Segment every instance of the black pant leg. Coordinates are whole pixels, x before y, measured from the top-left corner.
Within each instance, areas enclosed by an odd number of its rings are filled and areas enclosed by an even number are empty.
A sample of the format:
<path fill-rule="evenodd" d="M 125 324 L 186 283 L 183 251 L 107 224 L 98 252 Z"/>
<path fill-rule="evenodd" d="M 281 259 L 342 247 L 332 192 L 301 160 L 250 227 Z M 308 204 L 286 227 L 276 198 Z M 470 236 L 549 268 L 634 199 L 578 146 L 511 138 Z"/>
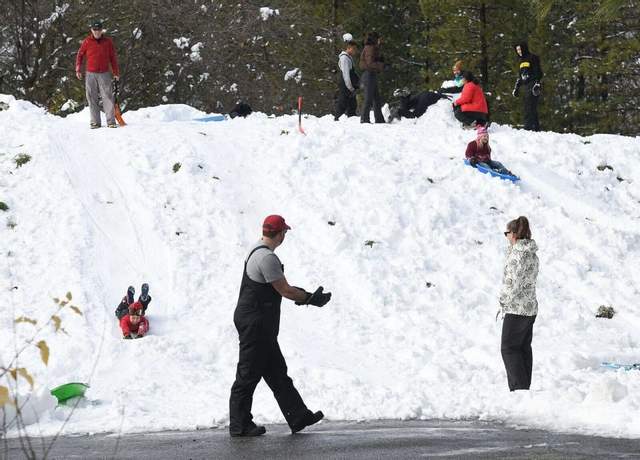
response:
<path fill-rule="evenodd" d="M 373 100 L 372 104 L 373 106 L 375 123 L 385 123 L 385 120 L 381 110 L 382 102 L 379 90 L 378 83 L 378 76 L 374 72 L 373 77 Z"/>
<path fill-rule="evenodd" d="M 276 341 L 271 347 L 268 364 L 264 374 L 265 381 L 272 391 L 287 422 L 291 426 L 302 418 L 309 411 L 296 388 L 294 386 L 291 378 L 288 376 L 286 363 L 280 349 L 279 345 Z"/>
<path fill-rule="evenodd" d="M 343 81 L 340 81 L 338 88 L 338 92 L 336 100 L 336 105 L 334 115 L 334 119 L 336 120 L 345 113 L 347 112 L 349 105 L 349 99 L 350 93 L 346 87 Z"/>
<path fill-rule="evenodd" d="M 533 327 L 535 320 L 535 316 L 531 317 L 527 317 L 529 321 L 526 334 L 524 339 L 523 350 L 523 355 L 527 378 L 525 383 L 527 388 L 530 388 L 532 377 L 532 365 L 533 361 L 532 352 L 532 347 L 531 347 L 533 332 Z"/>
<path fill-rule="evenodd" d="M 348 100 L 347 108 L 346 112 L 345 112 L 348 117 L 351 117 L 356 116 L 357 106 L 357 100 L 355 94 L 351 94 Z"/>
<path fill-rule="evenodd" d="M 524 107 L 524 129 L 532 131 L 540 131 L 537 107 L 538 106 L 539 96 L 534 96 L 531 91 L 532 87 L 532 84 L 528 84 L 523 86 L 524 95 L 523 99 Z"/>
<path fill-rule="evenodd" d="M 231 433 L 241 433 L 249 424 L 252 420 L 251 410 L 254 391 L 264 372 L 265 365 L 269 358 L 269 349 L 265 344 L 262 328 L 259 320 L 255 320 L 246 324 L 236 323 L 240 339 L 239 348 L 239 357 L 237 367 L 236 378 L 232 386 L 229 403 L 230 417 L 229 429 Z"/>
<path fill-rule="evenodd" d="M 470 112 L 464 112 L 461 110 L 454 110 L 454 116 L 457 120 L 466 125 L 469 125 L 475 121 L 475 119 L 470 114 Z"/>
<path fill-rule="evenodd" d="M 373 74 L 368 71 L 364 71 L 361 78 L 361 82 L 363 89 L 364 98 L 363 105 L 363 110 L 361 116 L 361 122 L 366 123 L 370 123 L 370 111 L 372 107 L 373 101 L 373 97 L 374 89 L 371 81 Z"/>
<path fill-rule="evenodd" d="M 525 344 L 528 334 L 532 332 L 532 328 L 535 317 L 530 317 L 511 314 L 506 314 L 503 323 L 501 343 L 501 352 L 507 375 L 509 389 L 512 391 L 520 389 L 529 389 L 531 377 L 527 369 L 528 364 L 525 359 Z"/>

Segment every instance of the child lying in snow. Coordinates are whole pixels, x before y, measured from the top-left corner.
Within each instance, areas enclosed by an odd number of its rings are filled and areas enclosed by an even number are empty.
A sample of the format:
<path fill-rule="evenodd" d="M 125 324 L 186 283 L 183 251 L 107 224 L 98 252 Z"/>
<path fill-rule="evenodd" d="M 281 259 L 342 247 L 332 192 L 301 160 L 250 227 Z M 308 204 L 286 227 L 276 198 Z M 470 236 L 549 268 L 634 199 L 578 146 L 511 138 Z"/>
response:
<path fill-rule="evenodd" d="M 148 332 L 149 328 L 148 320 L 143 316 L 143 305 L 139 302 L 134 302 L 129 308 L 129 313 L 120 319 L 120 325 L 124 339 L 141 338 Z"/>
<path fill-rule="evenodd" d="M 498 173 L 503 174 L 513 175 L 509 170 L 505 168 L 503 164 L 497 161 L 493 161 L 491 158 L 491 149 L 489 145 L 488 129 L 484 126 L 477 126 L 477 139 L 469 143 L 466 150 L 465 155 L 471 166 L 475 167 L 479 165 L 490 168 Z"/>
<path fill-rule="evenodd" d="M 130 307 L 134 302 L 135 289 L 133 286 L 129 286 L 127 293 L 122 299 L 120 303 L 117 307 L 115 313 L 115 314 L 119 321 L 121 319 L 128 313 Z M 152 299 L 149 295 L 149 287 L 147 283 L 143 283 L 141 287 L 141 294 L 137 300 L 142 304 L 142 315 L 146 314 L 146 310 Z"/>

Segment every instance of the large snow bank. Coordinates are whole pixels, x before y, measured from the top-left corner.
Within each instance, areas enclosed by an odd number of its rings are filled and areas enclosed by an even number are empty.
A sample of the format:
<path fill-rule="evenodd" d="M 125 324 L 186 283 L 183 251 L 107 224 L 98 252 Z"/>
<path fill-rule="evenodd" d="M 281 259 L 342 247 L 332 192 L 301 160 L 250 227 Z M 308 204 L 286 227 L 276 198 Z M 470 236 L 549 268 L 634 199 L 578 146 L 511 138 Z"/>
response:
<path fill-rule="evenodd" d="M 232 319 L 246 249 L 259 237 L 262 217 L 281 212 L 293 228 L 279 251 L 290 283 L 312 289 L 321 284 L 333 292 L 333 301 L 322 309 L 284 303 L 280 339 L 292 378 L 311 409 L 322 409 L 329 419 L 428 418 L 438 417 L 495 419 L 526 426 L 620 436 L 640 436 L 640 373 L 602 370 L 600 361 L 639 361 L 640 178 L 640 139 L 605 135 L 588 137 L 518 131 L 502 125 L 491 127 L 492 155 L 524 179 L 518 186 L 485 176 L 462 164 L 464 148 L 475 133 L 460 129 L 446 100 L 431 108 L 423 118 L 389 125 L 360 125 L 356 118 L 335 123 L 330 116 L 304 119 L 307 137 L 296 132 L 297 116 L 271 118 L 261 115 L 209 124 L 187 121 L 203 114 L 187 106 L 162 106 L 125 113 L 127 128 L 89 130 L 87 111 L 61 119 L 25 103 L 2 96 L 12 107 L 0 113 L 0 198 L 10 209 L 1 213 L 0 357 L 6 364 L 13 348 L 12 319 L 24 315 L 45 321 L 55 306 L 49 299 L 71 290 L 84 317 L 66 311 L 62 322 L 68 336 L 48 329 L 42 332 L 52 351 L 48 368 L 43 367 L 36 349 L 23 358 L 40 391 L 70 381 L 90 381 L 89 401 L 74 413 L 66 432 L 131 431 L 191 428 L 225 424 L 228 419 L 228 394 L 235 373 L 237 338 Z M 502 233 L 507 220 L 527 214 L 540 249 L 539 314 L 534 330 L 534 373 L 532 392 L 509 394 L 499 348 L 501 323 L 494 320 L 506 241 Z M 128 285 L 151 284 L 150 336 L 142 340 L 122 341 L 113 311 Z M 259 423 L 283 421 L 266 384 L 259 384 L 253 411 Z M 39 428 L 46 434 L 54 433 L 68 412 L 41 404 Z M 593 317 L 600 304 L 613 305 L 619 313 L 609 321 Z M 20 153 L 30 153 L 32 161 L 16 170 L 13 158 Z M 18 341 L 32 333 L 30 324 L 17 325 Z"/>

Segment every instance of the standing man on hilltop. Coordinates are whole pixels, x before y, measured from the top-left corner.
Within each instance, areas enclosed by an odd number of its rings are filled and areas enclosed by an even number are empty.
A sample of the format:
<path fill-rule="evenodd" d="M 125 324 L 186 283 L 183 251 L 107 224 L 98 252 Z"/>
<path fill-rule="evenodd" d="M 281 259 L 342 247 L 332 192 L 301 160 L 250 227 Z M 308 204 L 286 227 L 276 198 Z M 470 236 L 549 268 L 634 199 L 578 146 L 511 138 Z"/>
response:
<path fill-rule="evenodd" d="M 258 383 L 263 378 L 272 391 L 293 434 L 321 420 L 324 416 L 321 411 L 312 412 L 308 409 L 287 373 L 287 366 L 277 341 L 280 319 L 280 309 L 282 296 L 295 301 L 296 305 L 313 305 L 322 308 L 331 298 L 331 293 L 324 293 L 321 286 L 313 293 L 289 285 L 284 275 L 284 268 L 274 251 L 284 240 L 289 227 L 281 216 L 273 215 L 264 218 L 262 239 L 252 247 L 245 261 L 239 296 L 234 315 L 234 323 L 239 335 L 239 357 L 235 382 L 231 388 L 229 432 L 232 437 L 260 436 L 266 432 L 265 427 L 254 424 L 251 412 L 253 394 Z"/>
<path fill-rule="evenodd" d="M 359 78 L 356 72 L 353 58 L 357 52 L 357 43 L 352 40 L 346 43 L 346 49 L 340 53 L 338 63 L 340 73 L 338 79 L 338 94 L 336 102 L 336 106 L 334 115 L 334 119 L 338 121 L 341 115 L 345 114 L 349 117 L 355 116 L 357 108 L 356 91 L 359 86 Z"/>
<path fill-rule="evenodd" d="M 76 75 L 78 79 L 83 79 L 82 68 L 84 57 L 87 61 L 85 83 L 87 101 L 89 105 L 91 118 L 90 124 L 91 128 L 99 128 L 101 124 L 99 99 L 101 95 L 108 128 L 117 128 L 115 119 L 114 98 L 112 88 L 112 78 L 119 79 L 119 68 L 115 49 L 111 38 L 104 36 L 102 21 L 92 23 L 89 36 L 83 41 L 77 54 L 76 63 Z"/>
<path fill-rule="evenodd" d="M 528 46 L 526 42 L 521 42 L 514 47 L 519 59 L 519 73 L 512 95 L 518 97 L 521 86 L 523 89 L 523 98 L 524 104 L 523 108 L 524 114 L 524 129 L 532 131 L 540 131 L 537 107 L 541 93 L 541 80 L 544 75 L 540 63 L 539 57 L 529 51 Z"/>

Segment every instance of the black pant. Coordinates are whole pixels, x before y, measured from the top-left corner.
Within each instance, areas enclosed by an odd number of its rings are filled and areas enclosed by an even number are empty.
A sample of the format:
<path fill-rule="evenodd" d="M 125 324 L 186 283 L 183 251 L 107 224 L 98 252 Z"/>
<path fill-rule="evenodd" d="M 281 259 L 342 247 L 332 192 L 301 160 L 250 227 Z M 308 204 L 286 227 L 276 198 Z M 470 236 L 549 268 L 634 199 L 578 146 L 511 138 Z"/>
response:
<path fill-rule="evenodd" d="M 532 350 L 531 346 L 533 325 L 537 316 L 526 316 L 511 314 L 506 314 L 503 323 L 501 343 L 501 352 L 507 375 L 509 389 L 512 391 L 522 389 L 529 389 L 531 384 L 532 372 Z"/>
<path fill-rule="evenodd" d="M 539 96 L 533 96 L 532 91 L 533 83 L 523 85 L 522 89 L 524 93 L 523 99 L 524 103 L 523 109 L 524 111 L 524 130 L 540 131 L 538 115 L 538 106 Z"/>
<path fill-rule="evenodd" d="M 454 115 L 457 120 L 461 122 L 465 125 L 469 125 L 475 122 L 478 124 L 483 125 L 487 123 L 488 119 L 488 115 L 484 113 L 480 112 L 475 112 L 471 111 L 463 112 L 457 105 L 454 111 Z"/>
<path fill-rule="evenodd" d="M 339 83 L 338 93 L 336 99 L 336 103 L 334 115 L 335 120 L 338 120 L 341 115 L 345 114 L 349 117 L 356 116 L 357 102 L 355 92 L 351 92 L 346 86 L 342 78 Z"/>
<path fill-rule="evenodd" d="M 236 378 L 231 390 L 230 403 L 230 424 L 229 429 L 231 433 L 240 433 L 252 423 L 252 418 L 251 410 L 254 390 L 262 377 L 272 391 L 281 410 L 287 422 L 291 426 L 298 422 L 307 414 L 308 410 L 287 372 L 286 362 L 280 350 L 277 339 L 259 318 L 245 322 L 236 320 L 236 326 L 240 339 L 239 359 L 237 367 Z"/>
<path fill-rule="evenodd" d="M 361 81 L 364 91 L 364 96 L 363 111 L 361 117 L 361 122 L 366 123 L 370 123 L 370 111 L 373 107 L 375 120 L 376 123 L 385 123 L 385 120 L 381 110 L 382 105 L 378 85 L 378 75 L 374 72 L 366 71 L 362 73 Z"/>

